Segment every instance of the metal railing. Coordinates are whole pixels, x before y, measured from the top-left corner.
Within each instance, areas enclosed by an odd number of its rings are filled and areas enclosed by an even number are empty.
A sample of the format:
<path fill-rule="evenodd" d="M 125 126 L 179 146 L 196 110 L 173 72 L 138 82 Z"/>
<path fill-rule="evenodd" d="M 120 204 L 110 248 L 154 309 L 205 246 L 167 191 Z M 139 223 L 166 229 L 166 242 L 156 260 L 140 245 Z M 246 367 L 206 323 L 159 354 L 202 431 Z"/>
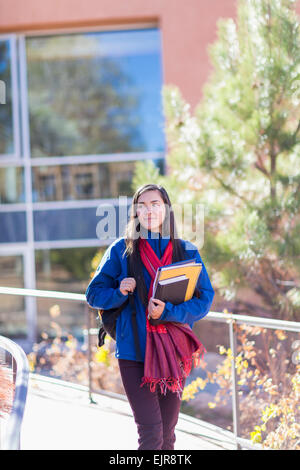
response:
<path fill-rule="evenodd" d="M 233 435 L 237 450 L 243 448 L 258 450 L 259 446 L 251 443 L 251 441 L 240 437 L 239 411 L 239 403 L 237 377 L 236 365 L 237 351 L 237 340 L 236 336 L 235 325 L 244 324 L 252 326 L 256 326 L 268 329 L 273 329 L 300 333 L 300 322 L 287 321 L 235 314 L 216 312 L 209 312 L 201 321 L 206 320 L 225 323 L 228 324 L 231 354 L 232 380 L 232 402 L 233 424 Z M 86 312 L 95 310 L 88 306 L 85 295 L 53 291 L 4 287 L 0 287 L 0 294 L 21 295 L 68 300 L 81 301 L 85 302 Z M 90 320 L 90 315 L 87 313 L 88 356 L 89 378 L 89 394 L 91 402 L 92 400 L 91 363 L 91 337 L 98 331 L 91 327 Z"/>
<path fill-rule="evenodd" d="M 257 326 L 262 328 L 279 330 L 300 333 L 300 323 L 259 317 L 234 314 L 229 313 L 209 312 L 207 316 L 203 318 L 209 320 L 219 322 L 227 323 L 229 328 L 229 334 L 231 354 L 232 384 L 232 402 L 233 424 L 233 431 L 237 449 L 244 448 L 256 450 L 260 447 L 253 444 L 248 440 L 240 437 L 240 416 L 237 373 L 236 367 L 237 349 L 237 341 L 235 329 L 235 325 L 242 324 L 252 326 Z"/>
<path fill-rule="evenodd" d="M 0 448 L 3 450 L 20 450 L 20 435 L 27 395 L 29 372 L 29 364 L 25 353 L 21 347 L 10 339 L 0 335 L 0 349 L 8 353 L 11 357 L 13 381 L 14 385 L 14 395 L 12 407 L 6 422 L 5 420 L 5 431 L 0 444 Z"/>

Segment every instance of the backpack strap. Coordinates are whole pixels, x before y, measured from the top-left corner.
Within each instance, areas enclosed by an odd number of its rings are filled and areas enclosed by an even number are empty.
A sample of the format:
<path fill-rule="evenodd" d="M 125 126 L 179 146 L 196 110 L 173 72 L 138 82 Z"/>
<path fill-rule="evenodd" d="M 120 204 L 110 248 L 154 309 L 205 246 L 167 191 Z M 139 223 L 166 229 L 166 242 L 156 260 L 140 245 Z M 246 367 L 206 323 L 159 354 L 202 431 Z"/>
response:
<path fill-rule="evenodd" d="M 132 310 L 132 317 L 131 315 L 133 333 L 134 337 L 136 356 L 136 360 L 139 361 L 143 362 L 142 359 L 141 351 L 140 347 L 138 331 L 136 315 L 136 310 L 135 305 L 134 296 L 132 292 L 129 292 L 129 300 Z"/>
<path fill-rule="evenodd" d="M 128 294 L 129 301 L 131 308 L 131 317 L 133 333 L 134 337 L 136 356 L 136 360 L 139 361 L 143 362 L 142 357 L 139 339 L 137 323 L 137 320 L 136 315 L 137 317 L 135 302 L 134 298 L 134 294 L 130 291 Z M 127 257 L 128 275 L 128 276 L 132 277 L 131 275 L 131 271 L 130 266 L 129 257 Z"/>

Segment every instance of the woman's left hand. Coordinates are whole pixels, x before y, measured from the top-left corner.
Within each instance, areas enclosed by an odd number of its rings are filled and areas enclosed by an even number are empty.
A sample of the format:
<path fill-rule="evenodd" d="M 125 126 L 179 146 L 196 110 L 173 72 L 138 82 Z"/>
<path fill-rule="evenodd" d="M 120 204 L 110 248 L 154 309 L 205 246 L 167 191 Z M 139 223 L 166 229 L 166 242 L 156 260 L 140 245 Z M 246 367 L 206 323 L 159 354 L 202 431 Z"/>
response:
<path fill-rule="evenodd" d="M 152 297 L 149 299 L 148 308 L 148 312 L 150 316 L 154 319 L 159 319 L 161 316 L 164 310 L 165 304 L 166 303 L 158 299 Z"/>

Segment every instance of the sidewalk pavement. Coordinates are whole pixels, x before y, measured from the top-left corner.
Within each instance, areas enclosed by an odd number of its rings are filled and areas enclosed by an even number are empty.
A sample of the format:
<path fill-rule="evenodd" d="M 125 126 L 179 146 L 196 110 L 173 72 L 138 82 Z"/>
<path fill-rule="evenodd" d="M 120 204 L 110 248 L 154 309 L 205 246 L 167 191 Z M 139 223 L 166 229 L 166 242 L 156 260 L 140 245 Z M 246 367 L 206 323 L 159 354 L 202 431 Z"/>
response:
<path fill-rule="evenodd" d="M 125 397 L 114 394 L 92 394 L 95 404 L 90 403 L 87 387 L 80 386 L 66 382 L 45 377 L 31 374 L 21 434 L 21 450 L 137 450 L 137 431 L 130 407 Z M 231 433 L 186 415 L 180 414 L 178 424 L 176 428 L 176 438 L 175 450 L 227 450 L 235 448 Z"/>

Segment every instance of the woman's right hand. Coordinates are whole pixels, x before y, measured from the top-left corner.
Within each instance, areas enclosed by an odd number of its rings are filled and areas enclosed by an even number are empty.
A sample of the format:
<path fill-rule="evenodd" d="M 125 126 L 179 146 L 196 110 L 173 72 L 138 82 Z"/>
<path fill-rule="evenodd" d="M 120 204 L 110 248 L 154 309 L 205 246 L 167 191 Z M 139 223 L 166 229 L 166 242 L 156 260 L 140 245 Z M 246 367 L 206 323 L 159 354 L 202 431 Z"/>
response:
<path fill-rule="evenodd" d="M 133 292 L 136 286 L 136 282 L 134 278 L 130 277 L 127 277 L 122 280 L 120 284 L 120 290 L 123 295 L 127 295 L 129 291 L 130 292 Z"/>

